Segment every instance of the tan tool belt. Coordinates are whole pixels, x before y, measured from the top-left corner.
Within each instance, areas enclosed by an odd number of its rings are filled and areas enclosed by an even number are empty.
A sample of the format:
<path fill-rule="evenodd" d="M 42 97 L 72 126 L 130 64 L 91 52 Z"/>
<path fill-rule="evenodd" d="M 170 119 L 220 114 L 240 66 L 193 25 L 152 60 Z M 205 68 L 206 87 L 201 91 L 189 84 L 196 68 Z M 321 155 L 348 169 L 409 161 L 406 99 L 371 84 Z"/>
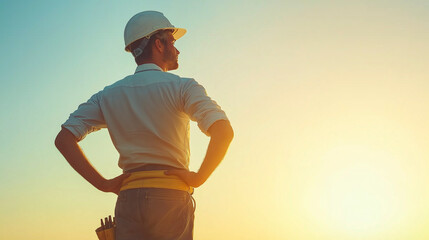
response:
<path fill-rule="evenodd" d="M 160 188 L 173 189 L 178 190 L 185 191 L 191 194 L 193 193 L 193 187 L 188 186 L 185 182 L 178 177 L 174 175 L 164 175 L 165 170 L 155 170 L 153 171 L 147 171 L 133 172 L 128 178 L 123 181 L 122 186 L 120 190 L 121 191 L 129 189 L 142 188 Z"/>

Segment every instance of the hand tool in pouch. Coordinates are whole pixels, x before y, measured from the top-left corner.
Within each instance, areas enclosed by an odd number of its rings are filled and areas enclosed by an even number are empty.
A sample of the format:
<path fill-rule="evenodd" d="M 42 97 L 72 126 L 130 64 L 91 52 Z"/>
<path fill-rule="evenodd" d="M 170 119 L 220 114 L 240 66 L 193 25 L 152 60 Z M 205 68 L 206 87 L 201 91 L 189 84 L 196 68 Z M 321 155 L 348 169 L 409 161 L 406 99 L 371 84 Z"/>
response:
<path fill-rule="evenodd" d="M 95 230 L 99 240 L 115 240 L 115 232 L 116 226 L 115 219 L 114 217 L 112 221 L 112 218 L 110 214 L 108 218 L 106 217 L 103 224 L 103 219 L 99 219 L 101 220 L 101 226 L 99 227 Z"/>

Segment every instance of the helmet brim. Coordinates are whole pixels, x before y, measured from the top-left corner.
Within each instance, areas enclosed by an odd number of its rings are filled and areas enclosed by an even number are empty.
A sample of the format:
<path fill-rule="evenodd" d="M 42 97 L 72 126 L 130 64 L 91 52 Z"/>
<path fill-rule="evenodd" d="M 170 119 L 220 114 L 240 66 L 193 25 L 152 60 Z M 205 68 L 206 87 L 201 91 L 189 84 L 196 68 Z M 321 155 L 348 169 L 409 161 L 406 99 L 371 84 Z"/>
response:
<path fill-rule="evenodd" d="M 175 40 L 177 40 L 186 34 L 187 30 L 183 28 L 167 27 L 168 28 L 163 28 L 157 29 L 154 31 L 148 34 L 149 36 L 153 34 L 158 31 L 162 30 L 166 30 L 170 29 L 174 31 L 173 32 L 172 34 Z M 132 52 L 127 48 L 133 43 L 130 43 L 125 47 L 125 51 L 130 52 Z M 133 42 L 140 40 L 138 39 Z"/>
<path fill-rule="evenodd" d="M 186 34 L 187 30 L 182 28 L 175 28 L 175 31 L 173 32 L 173 36 L 175 39 L 176 40 L 177 40 Z"/>

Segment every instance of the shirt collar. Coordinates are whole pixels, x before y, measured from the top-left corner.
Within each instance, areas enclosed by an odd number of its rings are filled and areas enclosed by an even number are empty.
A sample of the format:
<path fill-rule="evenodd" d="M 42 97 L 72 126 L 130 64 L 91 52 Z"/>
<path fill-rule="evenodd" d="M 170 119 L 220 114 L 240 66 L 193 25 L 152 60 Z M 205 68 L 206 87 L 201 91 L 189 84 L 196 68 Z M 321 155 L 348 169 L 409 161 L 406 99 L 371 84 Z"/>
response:
<path fill-rule="evenodd" d="M 153 70 L 163 71 L 159 66 L 153 63 L 147 63 L 145 64 L 144 64 L 137 66 L 135 73 L 142 71 Z"/>

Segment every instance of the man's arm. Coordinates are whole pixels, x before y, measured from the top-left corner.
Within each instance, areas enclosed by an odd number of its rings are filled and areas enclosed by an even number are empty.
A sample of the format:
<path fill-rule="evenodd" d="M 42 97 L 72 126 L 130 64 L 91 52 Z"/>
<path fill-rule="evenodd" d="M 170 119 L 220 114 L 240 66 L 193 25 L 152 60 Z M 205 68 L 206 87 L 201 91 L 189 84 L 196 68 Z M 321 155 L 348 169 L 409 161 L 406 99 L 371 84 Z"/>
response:
<path fill-rule="evenodd" d="M 84 178 L 95 187 L 101 191 L 106 192 L 112 192 L 118 194 L 123 180 L 129 176 L 129 174 L 123 174 L 115 178 L 108 180 L 98 173 L 88 160 L 79 146 L 77 141 L 75 137 L 71 132 L 64 128 L 61 129 L 55 140 L 55 144 L 58 149 L 66 159 L 73 168 Z"/>
<path fill-rule="evenodd" d="M 208 132 L 211 138 L 208 147 L 204 160 L 198 172 L 197 173 L 184 170 L 169 170 L 164 173 L 167 175 L 176 175 L 184 181 L 190 186 L 194 187 L 198 187 L 205 182 L 220 163 L 224 157 L 226 153 L 230 143 L 232 140 L 234 135 L 233 130 L 229 122 L 225 120 L 218 120 L 209 127 Z"/>

